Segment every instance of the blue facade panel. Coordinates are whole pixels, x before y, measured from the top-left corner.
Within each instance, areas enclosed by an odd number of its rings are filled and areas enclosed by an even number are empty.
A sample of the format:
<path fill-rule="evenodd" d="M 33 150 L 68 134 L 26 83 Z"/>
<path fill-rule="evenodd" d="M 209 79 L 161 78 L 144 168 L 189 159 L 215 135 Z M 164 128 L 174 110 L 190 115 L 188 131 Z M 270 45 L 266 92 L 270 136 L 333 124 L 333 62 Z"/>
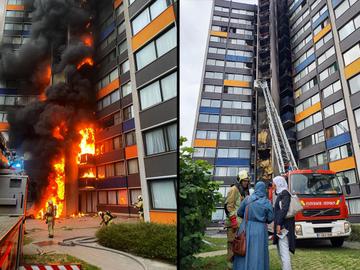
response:
<path fill-rule="evenodd" d="M 327 149 L 331 149 L 345 144 L 351 142 L 351 140 L 350 133 L 348 132 L 342 134 L 329 139 L 326 141 L 326 145 Z"/>
<path fill-rule="evenodd" d="M 112 32 L 115 28 L 115 22 L 111 24 L 105 29 L 105 30 L 100 33 L 100 42 L 107 38 Z"/>
<path fill-rule="evenodd" d="M 343 1 L 341 0 L 332 0 L 332 5 L 334 9 Z"/>
<path fill-rule="evenodd" d="M 292 14 L 301 4 L 304 0 L 295 0 L 296 3 L 292 8 L 289 13 L 290 14 Z"/>
<path fill-rule="evenodd" d="M 17 94 L 17 90 L 15 89 L 4 88 L 0 88 L 0 94 L 3 95 L 15 95 Z"/>
<path fill-rule="evenodd" d="M 31 32 L 29 31 L 22 31 L 22 35 L 25 36 L 30 36 L 31 34 Z"/>
<path fill-rule="evenodd" d="M 250 159 L 246 159 L 232 158 L 217 158 L 215 161 L 215 165 L 218 166 L 250 166 Z"/>
<path fill-rule="evenodd" d="M 314 29 L 329 16 L 329 14 L 327 10 L 326 12 L 325 12 L 314 22 L 312 28 L 313 26 L 313 30 Z"/>
<path fill-rule="evenodd" d="M 310 55 L 310 56 L 297 66 L 295 68 L 295 72 L 296 74 L 300 72 L 304 69 L 314 61 L 315 61 L 315 55 L 314 53 Z"/>
<path fill-rule="evenodd" d="M 116 178 L 111 178 L 103 180 L 98 180 L 96 184 L 96 188 L 99 189 L 116 188 L 122 188 L 127 187 L 126 178 L 127 177 L 114 177 Z"/>
<path fill-rule="evenodd" d="M 124 132 L 135 129 L 135 125 L 134 118 L 128 120 L 124 122 L 123 123 L 123 132 Z"/>
<path fill-rule="evenodd" d="M 225 60 L 239 62 L 247 62 L 252 63 L 252 59 L 251 57 L 239 56 L 229 55 L 225 55 Z"/>
<path fill-rule="evenodd" d="M 199 112 L 200 113 L 216 114 L 220 114 L 220 108 L 204 107 L 200 107 Z"/>

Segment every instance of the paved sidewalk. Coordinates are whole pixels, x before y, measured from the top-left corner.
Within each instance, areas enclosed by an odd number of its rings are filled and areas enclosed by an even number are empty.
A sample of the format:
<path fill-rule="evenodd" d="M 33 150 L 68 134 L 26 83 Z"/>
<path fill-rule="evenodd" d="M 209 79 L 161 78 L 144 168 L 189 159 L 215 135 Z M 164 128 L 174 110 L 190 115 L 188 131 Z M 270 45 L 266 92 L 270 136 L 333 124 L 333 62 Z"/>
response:
<path fill-rule="evenodd" d="M 104 270 L 110 269 L 113 270 L 121 270 L 125 269 L 132 270 L 142 270 L 143 268 L 138 262 L 126 256 L 108 251 L 92 248 L 80 246 L 59 246 L 57 242 L 61 242 L 65 239 L 82 236 L 94 237 L 99 225 L 100 221 L 98 217 L 83 217 L 79 218 L 58 219 L 55 225 L 55 231 L 53 240 L 48 238 L 47 230 L 47 226 L 44 221 L 34 220 L 26 220 L 26 230 L 28 234 L 26 236 L 31 238 L 33 242 L 24 246 L 24 254 L 37 254 L 41 251 L 72 255 Z M 157 269 L 161 270 L 170 269 L 168 270 L 176 269 L 176 266 L 171 265 L 153 260 L 145 259 L 137 256 L 129 255 L 137 258 L 145 264 L 148 270 L 153 270 Z M 137 219 L 117 218 L 116 222 L 136 222 Z M 100 247 L 100 245 L 96 244 L 95 245 Z"/>

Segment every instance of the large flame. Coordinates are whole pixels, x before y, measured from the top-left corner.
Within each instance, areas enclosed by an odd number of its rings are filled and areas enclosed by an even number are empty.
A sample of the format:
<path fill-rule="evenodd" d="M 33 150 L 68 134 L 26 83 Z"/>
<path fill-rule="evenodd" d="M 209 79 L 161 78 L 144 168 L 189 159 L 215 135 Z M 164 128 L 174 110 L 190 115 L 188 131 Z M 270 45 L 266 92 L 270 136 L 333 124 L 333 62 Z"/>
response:
<path fill-rule="evenodd" d="M 85 129 L 81 129 L 79 132 L 82 137 L 81 141 L 79 145 L 80 149 L 81 149 L 78 155 L 78 164 L 80 164 L 81 160 L 81 155 L 88 154 L 94 155 L 95 153 L 95 138 L 94 129 L 92 128 L 83 128 Z"/>
<path fill-rule="evenodd" d="M 90 168 L 86 170 L 80 177 L 81 178 L 96 178 L 96 176 L 94 172 L 94 168 Z"/>
<path fill-rule="evenodd" d="M 77 65 L 77 69 L 79 69 L 86 64 L 87 64 L 91 66 L 95 65 L 94 64 L 94 62 L 92 58 L 88 57 L 84 59 Z"/>
<path fill-rule="evenodd" d="M 44 74 L 39 75 L 42 77 L 42 81 L 44 85 L 44 90 L 43 88 L 39 97 L 40 102 L 41 101 L 45 101 L 46 99 L 45 88 L 50 84 L 51 80 L 51 68 L 50 63 L 46 68 Z"/>

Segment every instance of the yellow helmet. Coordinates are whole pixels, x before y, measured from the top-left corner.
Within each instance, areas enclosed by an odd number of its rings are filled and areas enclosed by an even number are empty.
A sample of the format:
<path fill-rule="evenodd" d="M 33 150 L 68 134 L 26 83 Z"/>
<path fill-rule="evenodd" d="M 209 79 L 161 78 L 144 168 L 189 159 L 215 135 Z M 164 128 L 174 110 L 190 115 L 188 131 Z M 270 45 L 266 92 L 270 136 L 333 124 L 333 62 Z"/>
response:
<path fill-rule="evenodd" d="M 250 180 L 250 176 L 248 172 L 249 171 L 243 170 L 239 172 L 237 178 L 237 179 L 240 183 L 241 181 L 247 179 L 248 181 Z"/>

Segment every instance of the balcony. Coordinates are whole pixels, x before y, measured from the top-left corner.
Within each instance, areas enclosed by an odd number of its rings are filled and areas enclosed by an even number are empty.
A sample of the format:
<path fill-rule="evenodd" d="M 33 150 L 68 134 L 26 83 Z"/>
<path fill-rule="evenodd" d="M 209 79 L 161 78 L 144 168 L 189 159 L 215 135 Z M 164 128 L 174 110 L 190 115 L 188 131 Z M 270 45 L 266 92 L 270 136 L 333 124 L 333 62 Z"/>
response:
<path fill-rule="evenodd" d="M 291 108 L 291 110 L 294 106 L 294 101 L 293 97 L 290 96 L 286 96 L 280 100 L 280 106 L 282 109 Z"/>
<path fill-rule="evenodd" d="M 285 129 L 294 126 L 295 122 L 295 118 L 293 113 L 292 112 L 288 112 L 286 113 L 281 115 L 281 119 L 284 127 Z"/>
<path fill-rule="evenodd" d="M 296 141 L 296 132 L 292 130 L 288 129 L 290 130 L 286 130 L 285 132 L 287 137 L 289 141 L 289 142 L 293 142 Z"/>

